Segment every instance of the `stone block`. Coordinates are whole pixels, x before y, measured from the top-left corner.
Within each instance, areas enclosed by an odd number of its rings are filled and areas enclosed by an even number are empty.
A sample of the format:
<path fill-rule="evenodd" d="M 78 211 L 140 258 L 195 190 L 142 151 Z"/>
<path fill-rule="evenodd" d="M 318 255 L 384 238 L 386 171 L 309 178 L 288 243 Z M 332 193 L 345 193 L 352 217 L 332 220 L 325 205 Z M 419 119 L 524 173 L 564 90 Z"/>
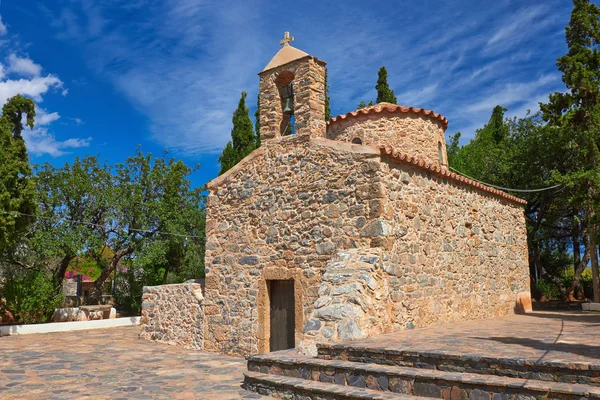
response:
<path fill-rule="evenodd" d="M 591 302 L 593 303 L 588 303 L 589 305 L 589 311 L 600 311 L 600 303 L 595 303 Z"/>
<path fill-rule="evenodd" d="M 517 298 L 515 308 L 515 313 L 522 314 L 532 312 L 532 309 L 531 296 L 530 292 L 522 292 L 517 294 Z"/>
<path fill-rule="evenodd" d="M 437 398 L 441 398 L 441 388 L 438 386 L 432 383 L 415 382 L 413 388 L 414 395 L 417 396 Z"/>
<path fill-rule="evenodd" d="M 52 322 L 62 322 L 77 321 L 79 315 L 80 309 L 76 307 L 74 308 L 59 308 L 55 309 L 51 319 Z"/>

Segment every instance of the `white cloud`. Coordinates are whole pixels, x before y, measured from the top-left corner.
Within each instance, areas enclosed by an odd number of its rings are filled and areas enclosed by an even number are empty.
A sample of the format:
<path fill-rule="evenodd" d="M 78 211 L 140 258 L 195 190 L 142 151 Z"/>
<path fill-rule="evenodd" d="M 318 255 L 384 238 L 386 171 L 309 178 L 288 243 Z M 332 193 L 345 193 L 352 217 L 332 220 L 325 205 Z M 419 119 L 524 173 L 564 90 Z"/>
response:
<path fill-rule="evenodd" d="M 25 76 L 32 77 L 38 77 L 41 75 L 42 67 L 34 62 L 29 57 L 22 58 L 13 53 L 11 53 L 8 58 L 8 64 L 7 73 L 13 73 Z"/>
<path fill-rule="evenodd" d="M 48 132 L 48 129 L 44 127 L 40 127 L 33 130 L 25 129 L 23 132 L 23 137 L 26 143 L 27 149 L 30 154 L 39 156 L 47 154 L 53 157 L 56 157 L 68 154 L 68 149 L 72 149 L 85 147 L 89 147 L 92 138 L 82 139 L 73 138 L 62 141 L 57 140 L 55 136 Z"/>
<path fill-rule="evenodd" d="M 7 28 L 5 24 L 3 23 L 1 15 L 0 16 L 0 36 L 3 36 L 7 34 Z"/>
<path fill-rule="evenodd" d="M 38 156 L 46 154 L 55 157 L 67 154 L 69 149 L 86 147 L 90 145 L 91 139 L 70 138 L 63 140 L 57 139 L 55 135 L 48 130 L 51 124 L 60 118 L 59 112 L 50 112 L 39 106 L 45 96 L 54 91 L 59 91 L 63 96 L 67 94 L 67 90 L 63 86 L 63 82 L 57 77 L 51 74 L 42 77 L 42 67 L 28 57 L 19 57 L 13 52 L 8 56 L 6 68 L 0 63 L 0 108 L 4 105 L 7 99 L 19 94 L 32 98 L 36 103 L 35 129 L 24 128 L 22 135 L 26 142 L 28 153 Z M 0 19 L 0 34 L 2 34 L 2 25 Z"/>
<path fill-rule="evenodd" d="M 60 115 L 56 112 L 48 113 L 43 109 L 39 107 L 36 107 L 36 111 L 35 124 L 37 126 L 43 126 L 48 125 L 53 122 L 59 119 Z"/>
<path fill-rule="evenodd" d="M 406 104 L 411 106 L 422 107 L 426 107 L 430 100 L 432 98 L 436 95 L 439 85 L 438 83 L 434 83 L 421 88 L 402 93 L 402 102 Z"/>
<path fill-rule="evenodd" d="M 539 80 L 556 72 L 555 59 L 563 51 L 561 38 L 548 43 L 546 32 L 556 32 L 567 24 L 570 5 L 562 0 L 548 0 L 542 5 L 484 0 L 475 8 L 468 1 L 448 2 L 432 0 L 425 14 L 420 7 L 365 7 L 359 2 L 345 2 L 343 7 L 331 2 L 321 2 L 317 10 L 302 2 L 286 3 L 287 14 L 295 17 L 282 19 L 277 7 L 266 7 L 264 0 L 235 2 L 225 9 L 211 2 L 192 0 L 165 0 L 161 2 L 114 0 L 107 2 L 81 1 L 79 6 L 46 13 L 58 36 L 80 46 L 84 57 L 98 74 L 112 82 L 149 121 L 154 140 L 168 149 L 190 154 L 218 152 L 229 138 L 232 114 L 242 90 L 248 91 L 247 105 L 254 110 L 258 81 L 256 74 L 279 49 L 278 42 L 283 31 L 290 31 L 297 38 L 293 45 L 327 62 L 333 114 L 352 111 L 360 100 L 374 100 L 377 71 L 384 64 L 388 70 L 388 80 L 401 104 L 432 109 L 448 117 L 453 131 L 486 121 L 495 104 L 517 109 L 543 93 L 560 87 L 560 82 Z M 137 8 L 144 8 L 144 18 L 133 18 L 125 25 L 111 19 L 120 13 L 138 15 Z"/>
<path fill-rule="evenodd" d="M 502 20 L 498 28 L 486 44 L 485 53 L 492 54 L 515 49 L 516 45 L 536 34 L 556 22 L 556 15 L 552 13 L 552 9 L 546 5 L 539 5 L 527 8 L 519 12 L 509 14 L 508 17 Z"/>
<path fill-rule="evenodd" d="M 497 105 L 501 105 L 505 107 L 509 107 L 515 104 L 524 102 L 531 98 L 533 95 L 537 95 L 541 89 L 547 95 L 550 90 L 546 89 L 549 84 L 560 81 L 560 75 L 556 74 L 542 76 L 537 80 L 532 82 L 518 83 L 509 82 L 501 87 L 494 87 L 489 90 L 485 97 L 477 100 L 471 105 L 466 108 L 466 112 L 490 111 Z"/>
<path fill-rule="evenodd" d="M 63 85 L 62 81 L 57 77 L 52 75 L 48 75 L 44 77 L 37 77 L 29 79 L 22 78 L 17 80 L 8 80 L 0 81 L 0 104 L 4 104 L 7 99 L 16 95 L 19 94 L 33 98 L 37 102 L 43 102 L 43 95 L 54 89 L 62 89 Z"/>

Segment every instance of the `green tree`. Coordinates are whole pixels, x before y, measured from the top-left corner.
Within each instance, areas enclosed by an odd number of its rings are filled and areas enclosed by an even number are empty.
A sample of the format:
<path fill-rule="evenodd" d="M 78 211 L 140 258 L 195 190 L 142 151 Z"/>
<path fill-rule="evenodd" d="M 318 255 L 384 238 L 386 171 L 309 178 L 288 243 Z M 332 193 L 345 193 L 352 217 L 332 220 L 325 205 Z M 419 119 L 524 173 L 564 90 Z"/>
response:
<path fill-rule="evenodd" d="M 47 163 L 39 169 L 36 176 L 38 184 L 37 197 L 39 205 L 36 220 L 26 241 L 11 252 L 3 261 L 22 270 L 36 270 L 50 276 L 55 292 L 59 291 L 65 273 L 75 258 L 84 256 L 94 262 L 97 275 L 88 303 L 96 303 L 102 294 L 104 283 L 124 260 L 134 260 L 134 266 L 142 270 L 146 284 L 157 284 L 166 280 L 169 273 L 186 277 L 202 278 L 203 272 L 204 230 L 205 219 L 204 200 L 200 188 L 192 188 L 188 178 L 193 170 L 180 161 L 155 157 L 138 151 L 123 163 L 112 166 L 100 163 L 96 157 L 88 156 L 58 168 Z"/>
<path fill-rule="evenodd" d="M 187 251 L 196 251 L 204 246 L 204 198 L 201 193 L 201 188 L 192 188 L 188 176 L 194 171 L 182 162 L 173 159 L 153 158 L 151 154 L 144 154 L 138 151 L 134 156 L 128 158 L 124 163 L 116 165 L 112 180 L 113 185 L 109 218 L 100 226 L 93 230 L 93 239 L 107 245 L 115 255 L 105 262 L 102 253 L 92 254 L 102 269 L 101 274 L 96 280 L 87 302 L 95 304 L 102 294 L 103 285 L 107 278 L 115 271 L 122 259 L 131 258 L 151 276 L 159 277 L 163 282 L 170 271 L 177 271 L 185 262 L 186 258 L 193 258 Z M 143 262 L 147 260 L 159 260 L 162 262 L 153 263 Z M 203 273 L 203 263 L 196 269 Z M 89 246 L 90 249 L 100 249 L 100 246 Z M 161 283 L 155 281 L 150 284 Z"/>
<path fill-rule="evenodd" d="M 247 92 L 242 92 L 237 108 L 233 114 L 232 120 L 233 126 L 231 133 L 232 140 L 227 143 L 221 155 L 218 160 L 221 165 L 219 175 L 223 174 L 234 166 L 240 161 L 257 148 L 258 140 L 253 130 L 252 122 L 249 116 L 249 112 L 245 102 L 247 96 Z"/>
<path fill-rule="evenodd" d="M 572 158 L 568 150 L 568 145 L 555 127 L 547 126 L 538 114 L 519 119 L 504 119 L 505 108 L 498 106 L 493 109 L 489 122 L 482 128 L 477 130 L 475 138 L 463 147 L 459 146 L 460 132 L 451 136 L 448 145 L 448 156 L 450 167 L 486 183 L 508 188 L 532 189 L 550 187 L 557 184 L 555 177 L 557 171 L 568 171 L 572 166 Z M 579 241 L 578 228 L 573 223 L 577 218 L 577 210 L 572 208 L 566 200 L 571 194 L 569 188 L 563 187 L 551 190 L 536 192 L 513 192 L 517 196 L 525 198 L 528 202 L 525 212 L 526 216 L 532 275 L 550 283 L 566 298 L 576 291 L 573 285 L 564 281 L 564 260 L 568 258 L 579 268 L 587 263 L 586 258 L 568 254 L 568 247 L 564 244 L 572 237 L 575 244 Z"/>
<path fill-rule="evenodd" d="M 566 28 L 567 54 L 558 58 L 557 65 L 567 89 L 565 93 L 556 92 L 550 95 L 549 102 L 540 106 L 544 120 L 560 129 L 561 134 L 569 138 L 569 150 L 580 163 L 559 176 L 560 181 L 575 191 L 570 199 L 571 205 L 575 208 L 581 208 L 586 227 L 587 247 L 590 257 L 593 275 L 594 301 L 600 302 L 597 244 L 598 240 L 598 217 L 600 189 L 600 53 L 597 48 L 600 43 L 600 8 L 588 0 L 574 0 L 570 23 Z"/>
<path fill-rule="evenodd" d="M 55 308 L 60 306 L 63 297 L 59 291 L 55 290 L 51 277 L 47 275 L 45 271 L 28 270 L 9 268 L 3 290 L 4 305 L 0 305 L 0 307 L 8 310 L 17 321 L 24 323 L 41 323 L 49 321 Z"/>
<path fill-rule="evenodd" d="M 32 129 L 34 125 L 35 111 L 35 106 L 33 101 L 20 95 L 16 95 L 8 100 L 3 107 L 3 117 L 7 119 L 14 137 L 17 138 L 22 138 L 21 134 L 24 127 L 22 123 L 23 115 L 25 115 L 26 125 Z"/>
<path fill-rule="evenodd" d="M 25 114 L 26 125 L 32 129 L 34 125 L 35 109 L 33 101 L 18 95 L 7 101 L 3 108 L 3 114 L 0 119 L 0 254 L 4 252 L 8 246 L 14 245 L 17 240 L 22 236 L 32 221 L 31 215 L 35 214 L 35 187 L 32 177 L 32 171 L 23 139 L 21 133 L 23 129 L 22 119 Z"/>
<path fill-rule="evenodd" d="M 257 96 L 257 108 L 254 115 L 255 117 L 255 126 L 256 144 L 256 148 L 260 147 L 261 143 L 260 138 L 260 93 L 258 93 Z"/>
<path fill-rule="evenodd" d="M 328 122 L 331 118 L 330 97 L 329 93 L 330 93 L 328 82 L 328 77 L 327 72 L 326 70 L 325 79 L 325 121 Z"/>
<path fill-rule="evenodd" d="M 376 103 L 386 102 L 394 104 L 397 104 L 397 100 L 393 90 L 390 89 L 387 80 L 387 70 L 383 65 L 378 72 L 378 78 L 377 83 L 375 87 L 377 91 L 377 96 Z"/>
<path fill-rule="evenodd" d="M 357 109 L 361 109 L 370 106 L 374 105 L 373 104 L 372 99 L 368 104 L 363 100 L 361 100 L 357 106 Z"/>
<path fill-rule="evenodd" d="M 458 144 L 460 133 L 451 136 L 448 148 L 449 165 L 465 174 L 492 184 L 501 184 L 506 183 L 506 175 L 511 167 L 510 155 L 512 150 L 512 143 L 508 140 L 508 125 L 504 119 L 505 108 L 497 105 L 493 110 L 488 123 L 482 128 L 477 130 L 475 137 L 471 142 L 461 148 Z"/>

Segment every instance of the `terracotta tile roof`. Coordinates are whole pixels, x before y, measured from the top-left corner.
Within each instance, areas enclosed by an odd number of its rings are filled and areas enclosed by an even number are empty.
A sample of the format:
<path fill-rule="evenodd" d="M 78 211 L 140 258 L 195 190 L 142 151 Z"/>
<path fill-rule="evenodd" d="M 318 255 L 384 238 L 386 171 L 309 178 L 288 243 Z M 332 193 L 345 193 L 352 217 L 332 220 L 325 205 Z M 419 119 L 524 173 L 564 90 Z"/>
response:
<path fill-rule="evenodd" d="M 380 151 L 381 155 L 401 163 L 416 167 L 427 172 L 429 172 L 446 179 L 487 192 L 496 196 L 521 205 L 527 204 L 527 201 L 518 197 L 509 194 L 503 191 L 487 186 L 467 177 L 455 173 L 445 168 L 435 165 L 433 165 L 422 160 L 399 152 L 388 146 L 380 146 Z"/>
<path fill-rule="evenodd" d="M 384 112 L 389 113 L 411 113 L 423 116 L 428 116 L 439 121 L 442 125 L 444 130 L 446 130 L 448 126 L 448 120 L 443 116 L 431 110 L 427 110 L 422 108 L 409 107 L 383 102 L 385 103 L 380 103 L 341 115 L 330 119 L 329 124 L 350 118 L 375 113 L 380 113 Z"/>

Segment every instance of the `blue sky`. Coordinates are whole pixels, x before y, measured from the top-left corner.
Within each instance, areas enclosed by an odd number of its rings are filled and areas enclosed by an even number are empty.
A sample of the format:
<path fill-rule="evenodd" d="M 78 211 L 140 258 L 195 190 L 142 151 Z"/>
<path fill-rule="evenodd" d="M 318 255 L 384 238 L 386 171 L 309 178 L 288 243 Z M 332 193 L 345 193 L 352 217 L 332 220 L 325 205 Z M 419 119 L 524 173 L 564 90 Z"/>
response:
<path fill-rule="evenodd" d="M 112 163 L 122 161 L 139 146 L 158 155 L 165 149 L 191 166 L 200 163 L 200 170 L 193 175 L 194 184 L 201 185 L 218 174 L 218 154 L 230 136 L 231 118 L 242 90 L 247 91 L 252 115 L 255 108 L 259 72 L 278 50 L 284 30 L 297 38 L 293 45 L 327 62 L 333 115 L 353 111 L 360 100 L 374 100 L 377 71 L 383 64 L 388 68 L 390 86 L 395 90 L 399 104 L 433 109 L 449 119 L 448 135 L 460 130 L 467 141 L 487 120 L 495 104 L 509 108 L 508 116 L 523 116 L 528 109 L 537 110 L 537 102 L 546 100 L 549 92 L 565 89 L 554 62 L 565 52 L 564 26 L 568 24 L 572 3 L 566 0 L 526 1 L 522 0 L 438 1 L 289 1 L 113 0 L 4 0 L 0 6 L 0 100 L 21 92 L 36 99 L 38 109 L 37 127 L 25 135 L 33 163 L 50 162 L 58 166 L 84 154 L 96 154 Z"/>

